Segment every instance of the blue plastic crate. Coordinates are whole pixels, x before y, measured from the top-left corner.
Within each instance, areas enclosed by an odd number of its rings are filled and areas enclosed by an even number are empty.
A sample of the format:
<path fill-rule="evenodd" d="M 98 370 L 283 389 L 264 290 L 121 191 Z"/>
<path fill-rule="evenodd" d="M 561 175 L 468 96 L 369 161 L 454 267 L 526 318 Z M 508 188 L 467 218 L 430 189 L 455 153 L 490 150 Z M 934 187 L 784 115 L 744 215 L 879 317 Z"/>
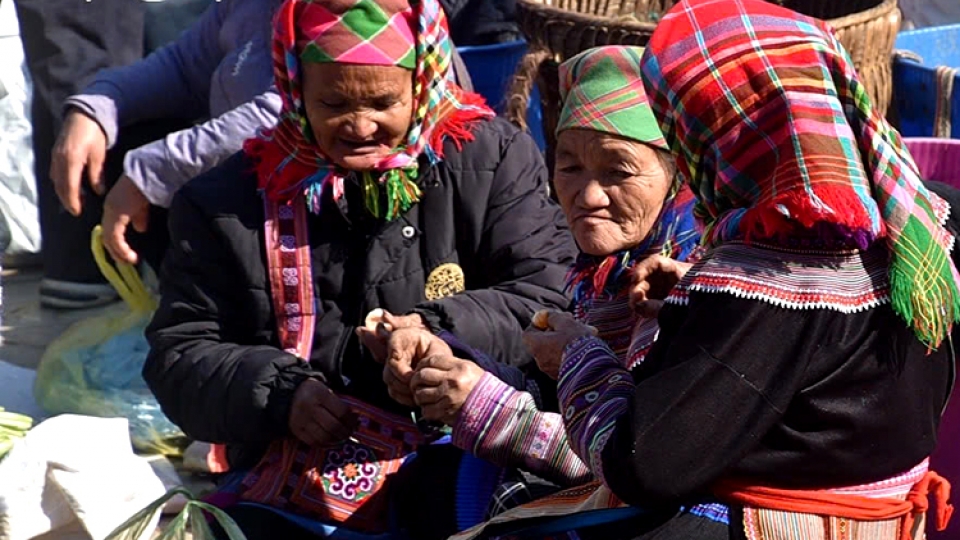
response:
<path fill-rule="evenodd" d="M 504 111 L 505 99 L 511 78 L 521 60 L 527 51 L 527 43 L 521 40 L 507 43 L 481 46 L 457 47 L 470 75 L 476 92 L 480 94 L 500 113 Z M 539 92 L 534 88 L 530 98 L 530 103 L 527 113 L 527 121 L 531 134 L 541 149 L 545 149 L 545 140 L 542 129 L 542 116 Z"/>
<path fill-rule="evenodd" d="M 913 52 L 922 59 L 921 63 L 911 59 L 899 57 L 895 60 L 893 68 L 894 86 L 901 133 L 908 137 L 929 137 L 933 135 L 933 131 L 937 100 L 937 89 L 936 66 L 947 66 L 960 68 L 960 25 L 950 25 L 903 32 L 899 34 L 895 45 L 896 49 Z M 955 80 L 951 106 L 952 138 L 960 138 L 960 77 Z"/>

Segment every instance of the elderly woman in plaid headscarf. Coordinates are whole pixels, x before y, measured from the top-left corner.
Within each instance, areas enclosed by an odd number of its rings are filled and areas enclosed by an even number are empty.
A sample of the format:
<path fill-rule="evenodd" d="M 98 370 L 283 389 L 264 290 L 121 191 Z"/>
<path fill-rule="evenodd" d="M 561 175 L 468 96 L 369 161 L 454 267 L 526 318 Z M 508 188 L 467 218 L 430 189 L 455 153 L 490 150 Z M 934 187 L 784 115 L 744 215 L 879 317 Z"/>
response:
<path fill-rule="evenodd" d="M 581 252 L 568 275 L 568 287 L 573 293 L 573 315 L 557 311 L 543 311 L 542 327 L 587 328 L 573 321 L 589 325 L 613 349 L 626 367 L 639 366 L 657 334 L 656 318 L 640 318 L 630 306 L 631 270 L 638 262 L 655 255 L 670 261 L 686 261 L 699 241 L 692 214 L 693 194 L 675 178 L 675 168 L 648 104 L 639 74 L 642 48 L 610 46 L 589 50 L 563 64 L 560 69 L 564 105 L 557 130 L 559 143 L 554 180 L 557 195 Z M 530 377 L 516 369 L 491 362 L 482 351 L 467 351 L 470 360 L 447 354 L 423 358 L 411 380 L 414 398 L 426 418 L 451 425 L 454 444 L 492 462 L 523 469 L 562 486 L 579 485 L 591 480 L 591 473 L 571 449 L 555 406 L 555 384 L 536 369 Z M 559 356 L 555 339 L 534 327 L 523 334 L 529 348 L 542 366 Z M 518 489 L 511 503 L 533 495 Z M 640 335 L 630 350 L 631 336 L 636 331 Z"/>
<path fill-rule="evenodd" d="M 143 373 L 167 415 L 194 439 L 224 444 L 232 481 L 218 496 L 250 537 L 326 536 L 440 538 L 483 518 L 503 471 L 446 443 L 442 429 L 422 419 L 410 387 L 414 360 L 452 348 L 434 335 L 451 335 L 451 344 L 484 350 L 493 361 L 529 362 L 521 334 L 538 308 L 565 308 L 564 275 L 577 251 L 558 207 L 547 198 L 546 169 L 532 138 L 495 116 L 480 97 L 454 84 L 446 22 L 437 0 L 286 0 L 274 21 L 274 78 L 284 103 L 279 124 L 246 142 L 243 152 L 183 188 L 170 209 L 171 249 L 162 275 L 163 301 L 147 334 L 152 348 Z"/>

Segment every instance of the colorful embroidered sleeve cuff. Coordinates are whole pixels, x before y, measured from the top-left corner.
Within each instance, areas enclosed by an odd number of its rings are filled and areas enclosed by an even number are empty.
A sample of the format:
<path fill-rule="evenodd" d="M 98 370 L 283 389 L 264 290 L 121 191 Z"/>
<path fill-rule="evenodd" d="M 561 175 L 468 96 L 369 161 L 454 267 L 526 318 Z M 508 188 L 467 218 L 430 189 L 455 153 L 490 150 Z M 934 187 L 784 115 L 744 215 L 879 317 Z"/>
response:
<path fill-rule="evenodd" d="M 488 372 L 483 377 L 468 397 L 453 429 L 453 444 L 477 456 L 499 465 L 520 467 L 546 479 L 562 485 L 576 485 L 590 480 L 591 476 L 587 468 L 569 446 L 560 414 L 540 412 L 530 394 L 516 390 Z"/>
<path fill-rule="evenodd" d="M 558 383 L 559 399 L 570 444 L 575 452 L 586 463 L 597 478 L 603 481 L 603 470 L 601 460 L 602 451 L 616 424 L 617 419 L 627 411 L 634 388 L 632 376 L 621 364 L 617 357 L 605 342 L 595 337 L 585 337 L 570 343 L 565 350 Z"/>

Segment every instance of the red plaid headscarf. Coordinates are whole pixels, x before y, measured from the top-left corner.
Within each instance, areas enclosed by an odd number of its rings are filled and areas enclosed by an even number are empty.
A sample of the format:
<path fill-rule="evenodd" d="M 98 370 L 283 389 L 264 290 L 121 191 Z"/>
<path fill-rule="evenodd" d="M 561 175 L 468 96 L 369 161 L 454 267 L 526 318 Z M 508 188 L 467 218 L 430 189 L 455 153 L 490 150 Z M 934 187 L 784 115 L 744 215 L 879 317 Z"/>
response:
<path fill-rule="evenodd" d="M 734 240 L 817 250 L 863 249 L 882 238 L 893 253 L 890 265 L 891 301 L 896 312 L 912 326 L 919 339 L 930 347 L 938 347 L 960 315 L 957 271 L 948 255 L 954 239 L 942 226 L 950 210 L 947 203 L 923 187 L 916 166 L 897 133 L 873 107 L 848 55 L 825 23 L 760 0 L 683 0 L 666 14 L 649 42 L 643 62 L 643 77 L 651 105 L 684 176 L 699 199 L 697 214 L 706 223 L 705 242 L 715 245 Z"/>

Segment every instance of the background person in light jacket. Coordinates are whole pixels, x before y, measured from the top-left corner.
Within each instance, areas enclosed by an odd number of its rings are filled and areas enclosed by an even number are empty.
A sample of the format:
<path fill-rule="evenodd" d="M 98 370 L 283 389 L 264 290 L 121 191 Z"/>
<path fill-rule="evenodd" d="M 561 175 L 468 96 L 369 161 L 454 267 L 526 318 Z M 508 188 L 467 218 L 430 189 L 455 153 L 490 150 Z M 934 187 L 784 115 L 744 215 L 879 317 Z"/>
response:
<path fill-rule="evenodd" d="M 63 104 L 64 120 L 49 172 L 63 207 L 81 223 L 57 230 L 50 246 L 72 271 L 67 275 L 47 275 L 41 286 L 41 302 L 54 307 L 87 307 L 112 300 L 115 292 L 103 281 L 87 250 L 89 230 L 103 218 L 105 246 L 116 259 L 137 263 L 141 257 L 156 267 L 167 243 L 163 208 L 168 206 L 175 191 L 190 179 L 216 165 L 236 151 L 257 128 L 274 123 L 280 110 L 280 98 L 273 89 L 269 45 L 272 15 L 279 3 L 275 0 L 224 0 L 212 3 L 194 24 L 174 42 L 131 65 L 101 71 L 80 93 L 69 97 Z M 132 225 L 141 235 L 131 235 L 129 244 L 125 235 Z M 94 193 L 85 193 L 87 181 Z"/>

